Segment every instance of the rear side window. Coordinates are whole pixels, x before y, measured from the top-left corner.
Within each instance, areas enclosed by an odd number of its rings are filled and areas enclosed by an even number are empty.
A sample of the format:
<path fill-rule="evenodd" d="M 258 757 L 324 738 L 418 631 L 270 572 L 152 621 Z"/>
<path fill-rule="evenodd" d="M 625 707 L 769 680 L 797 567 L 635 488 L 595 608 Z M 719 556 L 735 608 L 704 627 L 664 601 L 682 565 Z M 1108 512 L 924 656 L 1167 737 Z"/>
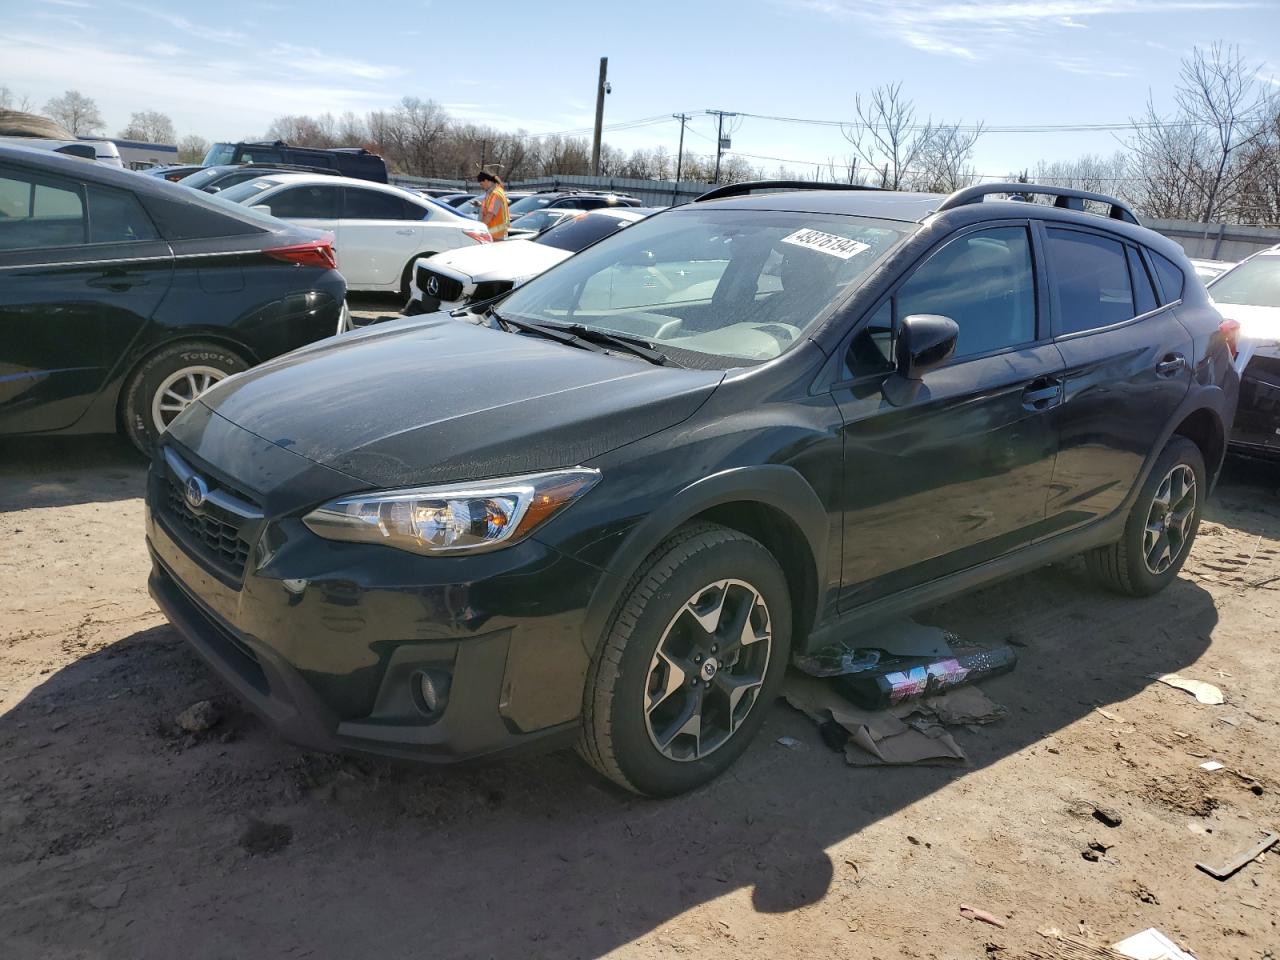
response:
<path fill-rule="evenodd" d="M 1024 227 L 1002 227 L 973 232 L 948 242 L 915 271 L 895 296 L 895 325 L 912 314 L 933 314 L 949 317 L 960 326 L 955 358 L 978 356 L 1036 340 L 1036 311 L 1034 270 L 1028 233 Z"/>
<path fill-rule="evenodd" d="M 296 219 L 337 219 L 339 214 L 340 193 L 339 188 L 325 185 L 307 185 L 289 188 L 278 193 L 264 201 L 270 206 L 272 215 L 276 217 Z"/>
<path fill-rule="evenodd" d="M 1154 251 L 1148 251 L 1155 269 L 1161 294 L 1161 305 L 1166 305 L 1181 299 L 1184 293 L 1185 277 L 1180 267 L 1168 258 Z"/>
<path fill-rule="evenodd" d="M 297 165 L 321 168 L 336 169 L 337 165 L 331 154 L 320 152 L 303 152 L 287 150 L 284 153 L 284 162 Z"/>
<path fill-rule="evenodd" d="M 1136 248 L 1127 246 L 1126 250 L 1134 292 L 1135 308 L 1137 315 L 1143 315 L 1156 309 L 1158 302 L 1150 277 Z"/>
<path fill-rule="evenodd" d="M 426 213 L 423 209 L 407 202 L 402 198 L 392 193 L 348 187 L 345 192 L 346 198 L 343 217 L 349 219 L 382 220 L 425 220 Z"/>
<path fill-rule="evenodd" d="M 1059 336 L 1106 327 L 1132 319 L 1136 314 L 1128 263 L 1124 243 L 1094 234 L 1051 228 L 1047 229 L 1051 282 L 1056 291 L 1058 310 L 1055 333 Z"/>
<path fill-rule="evenodd" d="M 0 250 L 32 249 L 84 244 L 86 220 L 80 190 L 71 184 L 57 185 L 37 182 L 21 173 L 0 171 Z"/>
<path fill-rule="evenodd" d="M 126 191 L 91 184 L 87 186 L 89 237 L 89 243 L 111 243 L 154 240 L 158 239 L 157 231 L 135 196 Z"/>

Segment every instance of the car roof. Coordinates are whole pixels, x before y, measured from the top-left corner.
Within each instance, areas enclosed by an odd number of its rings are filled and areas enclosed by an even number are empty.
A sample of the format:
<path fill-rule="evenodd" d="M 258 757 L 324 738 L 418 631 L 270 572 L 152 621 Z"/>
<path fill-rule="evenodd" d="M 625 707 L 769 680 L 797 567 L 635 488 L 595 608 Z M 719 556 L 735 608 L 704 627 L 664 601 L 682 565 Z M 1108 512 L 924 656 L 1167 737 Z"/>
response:
<path fill-rule="evenodd" d="M 134 171 L 41 149 L 12 145 L 0 145 L 0 160 L 9 160 L 36 167 L 50 173 L 73 179 L 126 189 L 136 193 L 174 199 L 173 189 L 185 190 L 159 176 L 140 176 L 144 171 Z"/>
<path fill-rule="evenodd" d="M 940 194 L 869 190 L 795 190 L 790 191 L 754 194 L 717 200 L 697 202 L 686 206 L 704 208 L 784 211 L 804 213 L 853 215 L 908 222 L 918 222 L 938 208 L 946 198 Z"/>

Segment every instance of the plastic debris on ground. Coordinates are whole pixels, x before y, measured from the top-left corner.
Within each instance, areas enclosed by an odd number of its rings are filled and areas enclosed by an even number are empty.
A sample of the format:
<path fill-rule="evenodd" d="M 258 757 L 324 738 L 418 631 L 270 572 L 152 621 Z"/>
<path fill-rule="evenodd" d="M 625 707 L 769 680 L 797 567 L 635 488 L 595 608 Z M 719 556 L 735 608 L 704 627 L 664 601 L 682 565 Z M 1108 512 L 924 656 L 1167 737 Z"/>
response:
<path fill-rule="evenodd" d="M 1219 880 L 1225 880 L 1229 878 L 1245 866 L 1257 859 L 1280 841 L 1280 833 L 1272 832 L 1250 847 L 1238 853 L 1225 863 L 1219 866 L 1210 865 L 1203 862 L 1197 862 L 1196 867 Z"/>
<path fill-rule="evenodd" d="M 1181 949 L 1165 935 L 1154 928 L 1149 928 L 1113 945 L 1113 949 L 1122 955 L 1137 960 L 1197 960 L 1193 955 Z"/>
<path fill-rule="evenodd" d="M 1225 703 L 1223 695 L 1219 688 L 1206 682 L 1182 677 L 1176 674 L 1150 674 L 1150 678 L 1170 686 L 1193 694 L 1200 703 L 1207 705 L 1219 705 Z"/>

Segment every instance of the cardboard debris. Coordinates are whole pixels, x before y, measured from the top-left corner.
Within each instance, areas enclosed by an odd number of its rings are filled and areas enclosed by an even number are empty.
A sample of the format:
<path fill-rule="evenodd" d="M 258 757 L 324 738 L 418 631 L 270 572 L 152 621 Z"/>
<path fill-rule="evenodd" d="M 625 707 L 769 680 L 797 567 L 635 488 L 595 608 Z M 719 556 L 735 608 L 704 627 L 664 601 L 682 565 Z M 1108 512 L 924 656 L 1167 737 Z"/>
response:
<path fill-rule="evenodd" d="M 832 720 L 849 733 L 844 749 L 847 764 L 858 766 L 918 764 L 925 765 L 962 765 L 968 760 L 963 751 L 943 726 L 991 722 L 1004 716 L 1006 711 L 975 688 L 962 688 L 939 696 L 902 704 L 884 711 L 865 711 L 848 702 L 827 682 L 806 676 L 790 675 L 782 690 L 785 700 L 820 726 Z"/>
<path fill-rule="evenodd" d="M 1170 686 L 1193 694 L 1200 703 L 1208 705 L 1219 705 L 1224 703 L 1224 698 L 1219 688 L 1206 682 L 1185 678 L 1176 674 L 1150 674 L 1151 678 Z"/>
<path fill-rule="evenodd" d="M 1113 949 L 1124 956 L 1136 960 L 1197 960 L 1193 955 L 1182 950 L 1166 936 L 1154 928 L 1148 929 L 1125 939 L 1113 945 Z"/>

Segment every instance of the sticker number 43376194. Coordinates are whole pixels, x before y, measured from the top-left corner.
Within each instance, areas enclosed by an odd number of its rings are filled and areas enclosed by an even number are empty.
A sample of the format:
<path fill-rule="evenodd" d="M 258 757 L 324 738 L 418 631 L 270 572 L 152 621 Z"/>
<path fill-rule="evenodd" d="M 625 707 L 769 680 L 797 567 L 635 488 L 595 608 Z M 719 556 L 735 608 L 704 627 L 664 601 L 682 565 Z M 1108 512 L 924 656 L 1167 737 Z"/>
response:
<path fill-rule="evenodd" d="M 852 239 L 827 233 L 814 229 L 804 228 L 782 238 L 782 242 L 814 250 L 846 260 L 870 249 L 869 245 Z"/>

